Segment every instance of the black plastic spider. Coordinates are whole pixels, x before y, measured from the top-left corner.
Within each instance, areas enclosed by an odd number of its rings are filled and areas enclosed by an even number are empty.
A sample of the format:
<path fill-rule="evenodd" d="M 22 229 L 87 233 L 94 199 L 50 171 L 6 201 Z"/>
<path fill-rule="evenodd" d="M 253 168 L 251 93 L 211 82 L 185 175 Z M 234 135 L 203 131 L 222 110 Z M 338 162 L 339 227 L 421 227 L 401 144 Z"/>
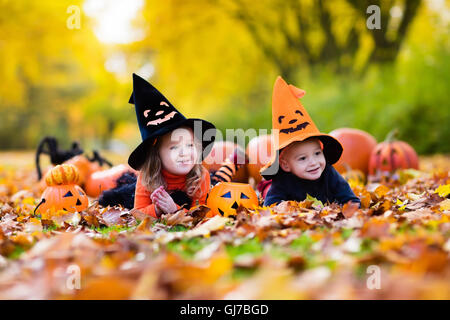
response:
<path fill-rule="evenodd" d="M 50 160 L 53 165 L 61 164 L 66 161 L 77 155 L 81 155 L 84 151 L 80 147 L 79 143 L 75 141 L 72 144 L 71 149 L 67 150 L 62 150 L 58 148 L 58 142 L 56 138 L 51 136 L 45 136 L 40 142 L 37 148 L 35 161 L 39 181 L 42 177 L 42 172 L 40 166 L 40 154 L 46 154 L 50 156 Z"/>
<path fill-rule="evenodd" d="M 72 144 L 71 149 L 67 150 L 62 150 L 58 148 L 58 142 L 56 138 L 51 136 L 45 136 L 40 142 L 37 148 L 35 161 L 39 181 L 42 177 L 42 172 L 40 166 L 40 154 L 46 154 L 50 156 L 50 162 L 54 165 L 59 165 L 72 158 L 85 152 L 81 148 L 78 142 L 74 141 Z M 92 157 L 85 157 L 91 162 L 98 162 L 101 167 L 105 164 L 112 168 L 113 164 L 101 156 L 98 151 L 94 150 Z"/>

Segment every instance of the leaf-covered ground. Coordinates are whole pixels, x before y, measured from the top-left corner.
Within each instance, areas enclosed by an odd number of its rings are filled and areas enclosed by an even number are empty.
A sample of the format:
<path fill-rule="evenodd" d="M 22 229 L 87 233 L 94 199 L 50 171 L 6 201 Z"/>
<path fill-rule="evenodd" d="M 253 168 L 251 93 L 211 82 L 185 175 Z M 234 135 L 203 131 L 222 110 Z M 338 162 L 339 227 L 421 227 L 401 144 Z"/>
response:
<path fill-rule="evenodd" d="M 449 157 L 422 158 L 421 171 L 407 170 L 399 172 L 391 179 L 363 185 L 350 181 L 354 191 L 362 199 L 362 208 L 332 205 L 324 206 L 316 201 L 284 202 L 272 208 L 240 209 L 236 219 L 218 217 L 204 219 L 207 208 L 199 207 L 186 214 L 179 213 L 159 220 L 149 218 L 138 211 L 115 208 L 100 208 L 92 198 L 90 209 L 77 215 L 61 212 L 53 218 L 36 216 L 32 213 L 42 191 L 37 183 L 31 157 L 22 157 L 19 153 L 0 156 L 0 299 L 435 299 L 450 299 L 450 198 Z"/>

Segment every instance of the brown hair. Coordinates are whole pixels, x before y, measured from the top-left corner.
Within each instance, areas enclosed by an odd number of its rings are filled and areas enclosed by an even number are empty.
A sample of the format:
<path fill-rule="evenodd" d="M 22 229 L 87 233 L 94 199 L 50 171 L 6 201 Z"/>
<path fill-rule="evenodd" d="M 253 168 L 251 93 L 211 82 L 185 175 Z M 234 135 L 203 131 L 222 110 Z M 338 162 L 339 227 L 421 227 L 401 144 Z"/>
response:
<path fill-rule="evenodd" d="M 305 141 L 317 140 L 320 146 L 322 151 L 323 151 L 323 144 L 321 140 L 317 137 L 315 136 L 313 136 L 301 141 L 294 141 L 282 149 L 280 151 L 279 156 L 280 160 L 281 158 L 285 158 L 285 156 L 287 153 L 286 151 L 292 147 L 293 146 L 300 143 L 307 142 Z"/>
<path fill-rule="evenodd" d="M 167 189 L 167 184 L 162 174 L 162 162 L 159 153 L 159 149 L 162 139 L 159 138 L 148 149 L 145 161 L 140 169 L 141 173 L 142 184 L 151 192 L 162 186 Z M 195 163 L 193 167 L 187 175 L 186 178 L 186 182 L 185 191 L 190 198 L 195 197 L 200 190 L 203 168 L 201 163 Z"/>

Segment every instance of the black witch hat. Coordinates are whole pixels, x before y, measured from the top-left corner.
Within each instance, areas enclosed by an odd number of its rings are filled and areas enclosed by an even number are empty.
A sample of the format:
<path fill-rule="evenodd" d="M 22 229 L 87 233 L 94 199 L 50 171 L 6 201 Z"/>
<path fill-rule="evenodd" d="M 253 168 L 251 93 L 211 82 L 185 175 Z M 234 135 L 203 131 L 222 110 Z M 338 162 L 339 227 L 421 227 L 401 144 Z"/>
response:
<path fill-rule="evenodd" d="M 207 121 L 200 119 L 187 118 L 180 113 L 158 90 L 145 80 L 137 75 L 133 73 L 133 92 L 128 103 L 134 104 L 138 123 L 142 139 L 141 144 L 129 155 L 128 164 L 134 169 L 139 170 L 146 158 L 148 147 L 154 143 L 156 138 L 170 132 L 175 129 L 183 126 L 187 126 L 192 128 L 197 139 L 202 142 L 202 160 L 206 157 L 212 149 L 216 133 L 216 129 L 214 125 Z"/>

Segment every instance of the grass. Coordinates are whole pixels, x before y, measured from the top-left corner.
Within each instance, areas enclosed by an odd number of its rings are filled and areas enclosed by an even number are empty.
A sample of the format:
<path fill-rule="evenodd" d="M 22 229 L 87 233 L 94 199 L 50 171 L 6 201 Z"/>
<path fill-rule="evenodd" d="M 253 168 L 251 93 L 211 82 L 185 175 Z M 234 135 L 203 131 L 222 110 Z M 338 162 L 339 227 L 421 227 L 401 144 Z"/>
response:
<path fill-rule="evenodd" d="M 115 232 L 130 231 L 134 230 L 137 227 L 135 226 L 130 226 L 132 227 L 126 226 L 121 226 L 113 225 L 115 226 L 110 226 L 108 227 L 104 226 L 100 227 L 90 226 L 90 229 L 94 230 L 101 233 L 106 236 L 110 234 L 108 233 L 115 231 Z"/>
<path fill-rule="evenodd" d="M 263 245 L 256 239 L 258 238 L 253 238 L 237 246 L 229 245 L 226 246 L 226 250 L 227 252 L 233 260 L 237 257 L 244 254 L 249 254 L 257 256 L 262 255 L 264 250 L 263 249 Z"/>
<path fill-rule="evenodd" d="M 19 259 L 22 254 L 26 251 L 23 247 L 16 245 L 13 252 L 12 253 L 8 255 L 8 258 L 13 260 L 18 259 Z"/>
<path fill-rule="evenodd" d="M 309 235 L 303 234 L 301 236 L 293 240 L 290 246 L 294 249 L 296 250 L 300 250 L 302 252 L 307 252 L 311 247 L 314 242 L 315 241 L 308 236 Z"/>
<path fill-rule="evenodd" d="M 183 232 L 188 230 L 190 229 L 186 227 L 181 225 L 176 225 L 172 227 L 167 231 L 172 232 Z"/>
<path fill-rule="evenodd" d="M 58 230 L 59 227 L 56 225 L 50 225 L 52 226 L 45 227 L 43 228 L 43 232 L 45 233 L 53 231 Z"/>
<path fill-rule="evenodd" d="M 176 253 L 185 259 L 192 259 L 195 255 L 195 254 L 206 246 L 212 242 L 207 239 L 201 238 L 195 237 L 197 238 L 184 239 L 173 241 L 168 243 L 166 247 L 170 251 Z"/>

